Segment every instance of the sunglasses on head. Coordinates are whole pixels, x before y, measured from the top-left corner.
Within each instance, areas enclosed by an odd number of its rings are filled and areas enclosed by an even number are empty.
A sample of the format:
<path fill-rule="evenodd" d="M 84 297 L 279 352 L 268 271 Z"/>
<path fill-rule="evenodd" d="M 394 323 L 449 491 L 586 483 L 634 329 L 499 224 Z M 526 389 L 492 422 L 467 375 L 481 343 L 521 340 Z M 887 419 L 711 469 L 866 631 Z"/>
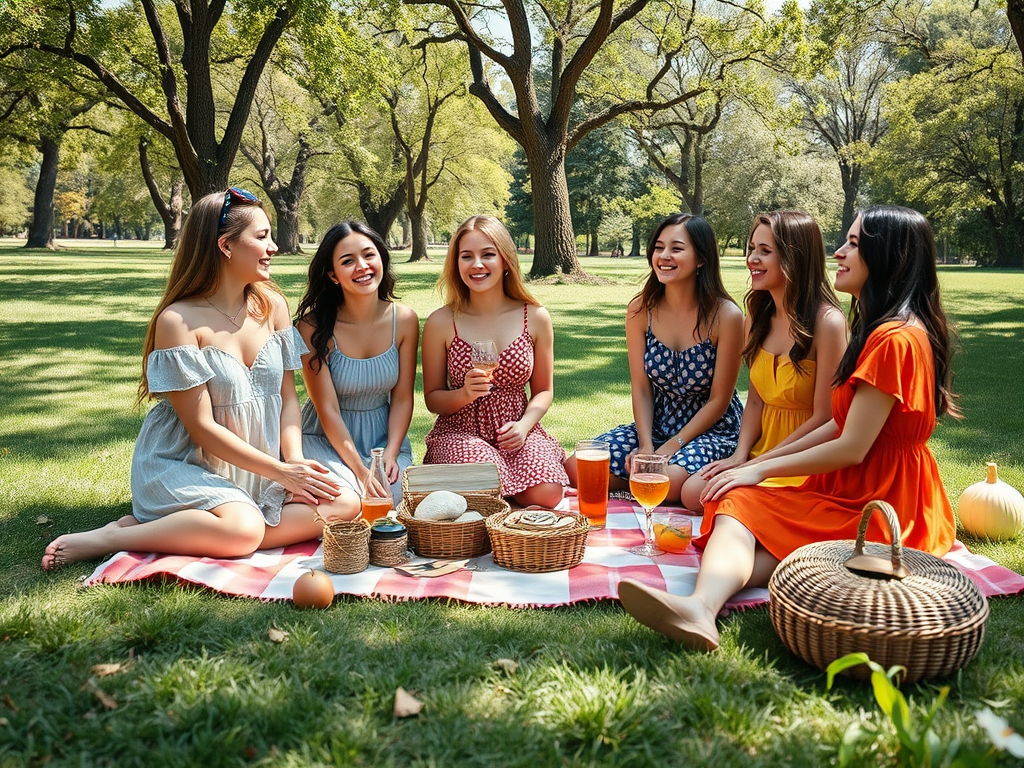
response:
<path fill-rule="evenodd" d="M 225 192 L 224 202 L 221 211 L 219 221 L 219 229 L 223 229 L 226 224 L 227 215 L 233 200 L 245 203 L 253 203 L 258 202 L 258 198 L 250 192 L 241 188 L 231 187 Z"/>

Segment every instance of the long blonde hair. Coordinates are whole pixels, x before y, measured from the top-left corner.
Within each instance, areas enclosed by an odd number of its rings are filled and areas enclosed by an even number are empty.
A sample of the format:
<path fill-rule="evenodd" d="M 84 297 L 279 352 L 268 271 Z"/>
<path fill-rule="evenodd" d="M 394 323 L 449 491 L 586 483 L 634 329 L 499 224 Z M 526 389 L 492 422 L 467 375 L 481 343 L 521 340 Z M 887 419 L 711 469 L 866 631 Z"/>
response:
<path fill-rule="evenodd" d="M 136 400 L 136 406 L 153 397 L 148 387 L 147 372 L 149 354 L 154 351 L 157 320 L 163 311 L 173 303 L 195 297 L 208 297 L 217 290 L 222 267 L 222 254 L 217 241 L 222 236 L 229 243 L 236 241 L 249 225 L 256 209 L 264 210 L 261 202 L 232 198 L 231 205 L 226 212 L 224 226 L 219 226 L 227 192 L 218 192 L 204 196 L 194 204 L 184 224 L 173 259 L 167 285 L 147 327 L 143 348 L 142 374 Z M 271 316 L 274 306 L 271 293 L 281 293 L 275 284 L 268 282 L 246 285 L 244 295 L 251 315 L 261 323 Z"/>
<path fill-rule="evenodd" d="M 525 285 L 514 242 L 504 225 L 492 215 L 477 215 L 469 218 L 460 225 L 452 237 L 442 271 L 438 281 L 438 288 L 446 305 L 456 313 L 462 311 L 468 306 L 470 294 L 469 288 L 463 281 L 459 273 L 458 258 L 460 240 L 469 231 L 479 231 L 492 242 L 504 262 L 503 291 L 507 297 L 540 307 L 540 302 L 528 291 Z"/>

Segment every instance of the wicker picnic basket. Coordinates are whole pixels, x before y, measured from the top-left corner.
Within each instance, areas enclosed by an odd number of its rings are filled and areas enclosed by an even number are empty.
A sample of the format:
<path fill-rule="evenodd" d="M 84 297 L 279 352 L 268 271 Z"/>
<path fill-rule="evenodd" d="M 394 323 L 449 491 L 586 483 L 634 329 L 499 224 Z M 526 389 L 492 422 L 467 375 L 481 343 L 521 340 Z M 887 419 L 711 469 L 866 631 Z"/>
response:
<path fill-rule="evenodd" d="M 348 574 L 360 572 L 366 569 L 369 563 L 369 551 L 370 527 L 366 521 L 361 518 L 349 521 L 340 521 L 325 523 L 322 541 L 324 564 L 325 569 L 333 573 Z"/>
<path fill-rule="evenodd" d="M 529 573 L 542 573 L 569 569 L 579 564 L 584 556 L 586 540 L 589 530 L 589 522 L 583 515 L 574 515 L 573 525 L 549 531 L 512 529 L 503 525 L 511 512 L 491 515 L 486 521 L 487 532 L 491 543 L 493 560 L 497 565 L 510 570 Z"/>
<path fill-rule="evenodd" d="M 971 662 L 981 647 L 989 605 L 975 584 L 953 566 L 930 554 L 900 546 L 900 525 L 894 509 L 885 501 L 871 501 L 864 507 L 856 540 L 822 542 L 801 547 L 782 561 L 769 581 L 770 613 L 774 627 L 786 646 L 804 661 L 823 670 L 836 659 L 853 652 L 863 652 L 883 667 L 903 665 L 907 682 L 947 675 Z M 882 511 L 892 535 L 892 545 L 864 544 L 871 513 Z M 863 664 L 846 670 L 852 677 L 865 678 L 871 671 Z"/>
<path fill-rule="evenodd" d="M 417 506 L 433 491 L 446 489 L 466 498 L 468 510 L 475 510 L 486 518 L 495 513 L 507 512 L 511 509 L 502 496 L 499 470 L 495 464 L 437 464 L 408 467 L 405 471 L 402 480 L 402 500 L 397 509 L 397 519 L 408 527 L 409 546 L 420 556 L 447 559 L 460 559 L 480 556 L 491 550 L 484 519 L 466 522 L 437 521 L 415 519 L 414 514 Z"/>

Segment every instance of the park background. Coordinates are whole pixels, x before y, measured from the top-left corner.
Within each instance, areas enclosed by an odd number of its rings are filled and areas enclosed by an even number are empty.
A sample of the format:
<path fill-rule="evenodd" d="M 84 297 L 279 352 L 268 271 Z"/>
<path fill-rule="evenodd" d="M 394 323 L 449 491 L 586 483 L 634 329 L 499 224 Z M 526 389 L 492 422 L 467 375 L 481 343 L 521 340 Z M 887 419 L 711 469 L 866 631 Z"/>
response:
<path fill-rule="evenodd" d="M 543 424 L 566 446 L 630 418 L 623 335 L 624 307 L 644 276 L 643 258 L 608 258 L 612 249 L 639 255 L 656 218 L 679 209 L 705 213 L 719 234 L 728 289 L 739 300 L 748 281 L 740 250 L 754 212 L 793 206 L 815 214 L 833 245 L 856 207 L 873 202 L 903 202 L 927 213 L 938 233 L 944 303 L 960 331 L 955 384 L 966 419 L 941 423 L 932 442 L 951 499 L 982 476 L 985 461 L 997 460 L 1004 480 L 1024 488 L 1019 372 L 1024 366 L 1024 282 L 1019 197 L 1024 109 L 1024 68 L 1014 31 L 1019 2 L 826 2 L 772 7 L 727 3 L 550 3 L 369 5 L 316 2 L 5 2 L 0 9 L 0 227 L 0 328 L 0 706 L 0 765 L 668 765 L 830 765 L 849 753 L 858 765 L 895 765 L 899 742 L 865 686 L 850 682 L 826 693 L 822 676 L 786 653 L 761 608 L 725 620 L 722 651 L 707 658 L 681 652 L 607 603 L 546 611 L 483 609 L 441 601 L 398 604 L 340 598 L 323 614 L 227 598 L 171 583 L 76 589 L 91 563 L 44 575 L 38 566 L 44 544 L 60 533 L 100 524 L 129 511 L 128 466 L 143 413 L 132 409 L 144 329 L 164 285 L 174 236 L 193 196 L 235 183 L 271 202 L 277 239 L 285 246 L 272 269 L 294 308 L 311 250 L 328 225 L 352 215 L 388 233 L 403 299 L 424 318 L 436 305 L 442 243 L 464 215 L 486 211 L 500 215 L 515 233 L 533 290 L 551 311 L 556 331 L 555 403 Z M 1024 731 L 1024 598 L 996 599 L 979 659 L 948 681 L 951 696 L 932 726 L 941 750 L 974 764 L 1015 764 L 977 726 L 974 714 L 987 706 Z M 1024 544 L 983 542 L 960 533 L 970 548 L 1024 573 Z M 397 685 L 414 691 L 428 706 L 414 721 L 395 720 L 390 709 Z M 939 683 L 906 687 L 917 726 L 939 694 Z M 419 381 L 411 436 L 418 457 L 430 422 Z M 479 34 L 453 23 L 460 6 Z M 284 644 L 269 639 L 272 628 L 289 633 Z"/>

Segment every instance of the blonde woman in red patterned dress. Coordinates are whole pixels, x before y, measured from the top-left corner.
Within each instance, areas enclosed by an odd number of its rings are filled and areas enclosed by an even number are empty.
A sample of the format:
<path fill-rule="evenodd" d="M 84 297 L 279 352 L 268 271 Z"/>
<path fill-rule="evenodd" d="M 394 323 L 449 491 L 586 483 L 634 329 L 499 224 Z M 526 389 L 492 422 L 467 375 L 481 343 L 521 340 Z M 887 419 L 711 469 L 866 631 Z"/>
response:
<path fill-rule="evenodd" d="M 446 304 L 432 313 L 425 324 L 422 342 L 422 365 L 425 403 L 438 417 L 426 440 L 425 463 L 495 463 L 500 470 L 503 493 L 522 506 L 537 505 L 550 508 L 559 502 L 568 479 L 563 467 L 566 452 L 539 424 L 553 399 L 553 331 L 549 313 L 525 288 L 512 237 L 495 217 L 475 215 L 463 223 L 452 237 L 439 285 Z M 497 368 L 490 374 L 470 364 L 471 341 L 493 340 L 500 353 Z"/>

